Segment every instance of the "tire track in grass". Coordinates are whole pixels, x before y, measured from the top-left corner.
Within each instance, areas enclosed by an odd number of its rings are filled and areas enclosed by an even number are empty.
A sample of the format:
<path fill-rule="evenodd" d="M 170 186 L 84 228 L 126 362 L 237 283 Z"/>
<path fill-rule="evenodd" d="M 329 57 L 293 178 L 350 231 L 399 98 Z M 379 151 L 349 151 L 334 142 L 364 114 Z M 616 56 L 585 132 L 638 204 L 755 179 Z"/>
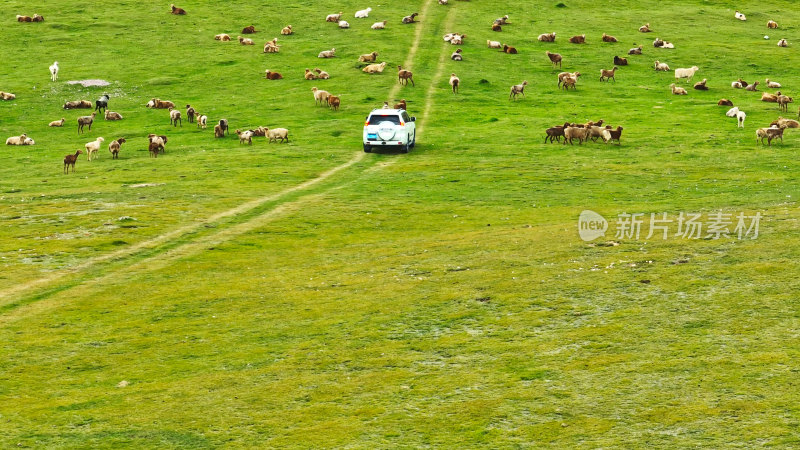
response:
<path fill-rule="evenodd" d="M 195 237 L 190 236 L 208 227 L 218 225 L 224 220 L 251 213 L 260 208 L 320 184 L 338 173 L 355 165 L 364 159 L 365 154 L 359 151 L 349 161 L 326 171 L 314 178 L 274 194 L 254 199 L 235 207 L 213 215 L 198 222 L 180 227 L 169 232 L 108 254 L 97 256 L 76 265 L 37 279 L 0 291 L 0 325 L 12 318 L 5 314 L 10 310 L 17 310 L 15 316 L 24 315 L 24 311 L 18 311 L 23 306 L 65 290 L 104 278 L 102 269 L 96 267 L 102 264 L 110 265 L 132 259 L 131 269 L 138 267 L 151 267 L 153 261 L 163 257 L 170 259 L 185 257 L 203 250 L 210 242 L 221 243 L 231 239 L 266 223 L 282 212 L 297 206 L 312 194 L 279 203 L 266 211 L 238 223 L 228 224 L 222 229 L 205 236 Z M 413 41 L 403 65 L 410 68 L 420 46 L 425 25 L 416 27 Z M 60 286 L 51 286 L 71 275 L 81 276 L 80 280 L 65 282 Z M 420 12 L 425 18 L 430 6 L 437 0 L 426 0 Z M 398 82 L 389 92 L 389 98 L 395 97 L 401 87 Z M 31 291 L 35 291 L 29 297 L 28 302 L 21 298 Z M 335 189 L 335 185 L 322 191 L 322 193 Z M 91 279 L 87 280 L 87 271 L 97 275 L 90 275 Z M 186 241 L 172 246 L 173 241 Z"/>

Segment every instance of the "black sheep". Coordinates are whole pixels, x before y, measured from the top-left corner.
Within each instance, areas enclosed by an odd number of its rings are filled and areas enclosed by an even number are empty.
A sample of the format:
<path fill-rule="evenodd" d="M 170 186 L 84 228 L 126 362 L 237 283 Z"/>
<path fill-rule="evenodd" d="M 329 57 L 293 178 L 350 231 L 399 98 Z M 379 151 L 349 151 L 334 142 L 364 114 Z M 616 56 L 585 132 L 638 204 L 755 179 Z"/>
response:
<path fill-rule="evenodd" d="M 96 100 L 96 106 L 95 111 L 96 111 L 100 110 L 101 112 L 106 110 L 108 105 L 109 98 L 109 94 L 103 94 L 100 98 Z"/>

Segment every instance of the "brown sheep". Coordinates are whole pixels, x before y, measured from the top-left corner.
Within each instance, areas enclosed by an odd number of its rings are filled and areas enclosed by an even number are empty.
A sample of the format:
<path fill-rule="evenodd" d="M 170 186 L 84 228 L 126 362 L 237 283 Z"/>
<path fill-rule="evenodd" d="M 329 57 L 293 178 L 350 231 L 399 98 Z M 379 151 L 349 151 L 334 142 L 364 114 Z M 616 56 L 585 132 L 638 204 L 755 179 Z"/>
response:
<path fill-rule="evenodd" d="M 733 102 L 728 99 L 723 99 L 725 98 L 718 100 L 718 106 L 727 106 L 734 107 Z"/>
<path fill-rule="evenodd" d="M 177 7 L 173 4 L 170 5 L 171 9 L 171 13 L 175 15 L 186 15 L 186 11 L 184 9 Z"/>
<path fill-rule="evenodd" d="M 602 39 L 603 42 L 614 43 L 618 42 L 618 40 L 613 36 L 608 35 L 604 33 L 603 32 Z"/>
<path fill-rule="evenodd" d="M 557 53 L 552 53 L 546 50 L 546 54 L 554 66 L 554 68 L 557 64 L 559 68 L 560 67 L 562 66 L 562 55 L 561 55 Z"/>
<path fill-rule="evenodd" d="M 406 110 L 407 108 L 406 100 L 404 99 L 403 98 L 400 102 L 394 105 L 394 109 L 399 109 Z"/>
<path fill-rule="evenodd" d="M 329 107 L 335 111 L 339 111 L 340 101 L 340 97 L 331 95 L 328 98 Z"/>
<path fill-rule="evenodd" d="M 242 29 L 242 34 L 252 34 L 257 33 L 257 32 L 252 24 L 251 26 L 248 26 Z"/>
<path fill-rule="evenodd" d="M 79 156 L 82 152 L 82 150 L 77 150 L 75 154 L 69 154 L 65 156 L 64 161 L 64 173 L 67 174 L 69 173 L 69 168 L 71 165 L 74 174 L 75 168 L 75 164 Z"/>
<path fill-rule="evenodd" d="M 493 23 L 491 28 L 493 32 L 494 31 L 498 32 L 502 31 L 501 25 L 497 23 Z"/>
<path fill-rule="evenodd" d="M 283 77 L 280 73 L 276 72 L 273 72 L 269 70 L 265 70 L 265 79 L 272 80 L 276 80 L 283 79 Z"/>
<path fill-rule="evenodd" d="M 619 67 L 615 66 L 611 70 L 601 69 L 600 81 L 607 81 L 611 79 L 615 81 L 615 73 L 618 68 Z"/>
<path fill-rule="evenodd" d="M 112 155 L 112 159 L 118 159 L 119 151 L 120 153 L 121 144 L 122 144 L 126 142 L 126 138 L 118 138 L 120 139 L 113 140 L 109 145 L 109 150 Z"/>
<path fill-rule="evenodd" d="M 360 55 L 358 61 L 361 62 L 374 62 L 377 60 L 378 52 L 370 52 L 372 53 Z"/>
<path fill-rule="evenodd" d="M 707 80 L 708 79 L 704 79 L 700 82 L 698 82 L 692 87 L 697 90 L 706 90 L 710 89 L 706 86 Z"/>
<path fill-rule="evenodd" d="M 406 85 L 409 81 L 412 83 L 412 87 L 416 86 L 413 79 L 413 74 L 411 71 L 403 69 L 402 66 L 398 66 L 398 80 L 400 84 Z"/>
<path fill-rule="evenodd" d="M 581 35 L 577 35 L 570 38 L 569 41 L 570 43 L 579 44 L 583 44 L 586 42 L 585 39 L 585 34 Z"/>
<path fill-rule="evenodd" d="M 620 66 L 624 66 L 628 65 L 628 62 L 626 58 L 617 56 L 614 56 L 614 64 Z"/>
<path fill-rule="evenodd" d="M 218 124 L 217 123 L 214 127 L 214 134 L 215 138 L 220 138 L 224 137 L 224 131 L 222 127 Z"/>
<path fill-rule="evenodd" d="M 518 53 L 516 48 L 514 47 L 503 44 L 503 49 L 501 50 L 505 53 L 512 54 L 516 54 Z"/>

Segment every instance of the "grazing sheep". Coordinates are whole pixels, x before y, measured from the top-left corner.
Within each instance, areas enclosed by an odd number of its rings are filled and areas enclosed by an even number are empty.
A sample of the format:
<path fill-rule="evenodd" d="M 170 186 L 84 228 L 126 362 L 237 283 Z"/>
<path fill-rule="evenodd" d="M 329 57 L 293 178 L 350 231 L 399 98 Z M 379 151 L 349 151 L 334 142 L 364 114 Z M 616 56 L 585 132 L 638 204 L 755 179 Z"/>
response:
<path fill-rule="evenodd" d="M 119 113 L 108 110 L 105 111 L 104 119 L 107 120 L 113 121 L 118 120 L 122 120 L 123 118 Z"/>
<path fill-rule="evenodd" d="M 614 64 L 620 66 L 624 66 L 628 65 L 628 62 L 626 58 L 617 56 L 614 56 Z"/>
<path fill-rule="evenodd" d="M 167 136 L 162 135 L 148 134 L 149 146 L 149 150 L 152 154 L 151 156 L 157 157 L 159 151 L 165 154 L 165 145 L 168 140 Z"/>
<path fill-rule="evenodd" d="M 577 35 L 570 38 L 569 37 L 569 41 L 570 43 L 579 44 L 584 44 L 585 42 L 585 34 L 581 35 Z"/>
<path fill-rule="evenodd" d="M 723 98 L 719 100 L 717 105 L 720 106 L 734 106 L 732 101 Z"/>
<path fill-rule="evenodd" d="M 122 144 L 126 142 L 126 138 L 120 138 L 115 140 L 114 140 L 110 143 L 108 147 L 110 152 L 112 155 L 112 159 L 118 159 L 118 157 L 121 147 Z"/>
<path fill-rule="evenodd" d="M 540 34 L 538 37 L 538 41 L 543 42 L 555 42 L 556 36 L 556 34 L 557 33 L 554 32 L 550 33 Z"/>
<path fill-rule="evenodd" d="M 266 42 L 263 49 L 263 53 L 275 53 L 279 52 L 280 47 L 277 43 L 277 37 L 272 40 Z"/>
<path fill-rule="evenodd" d="M 603 32 L 602 39 L 603 42 L 614 43 L 618 42 L 618 40 L 613 36 L 608 35 L 604 33 Z"/>
<path fill-rule="evenodd" d="M 638 47 L 630 49 L 628 53 L 628 55 L 642 55 L 643 45 L 639 45 Z"/>
<path fill-rule="evenodd" d="M 788 43 L 786 39 L 780 39 L 778 43 L 777 42 L 777 46 L 782 47 L 788 47 Z"/>
<path fill-rule="evenodd" d="M 615 140 L 621 145 L 620 139 L 624 127 L 618 126 L 616 130 L 612 129 L 610 126 L 606 126 L 606 129 L 602 133 L 602 137 L 605 143 Z"/>
<path fill-rule="evenodd" d="M 746 21 L 746 16 L 738 11 L 735 11 L 735 18 L 739 20 Z"/>
<path fill-rule="evenodd" d="M 745 90 L 753 92 L 757 91 L 757 87 L 759 83 L 759 81 L 755 81 L 755 82 L 749 85 L 745 88 Z"/>
<path fill-rule="evenodd" d="M 335 111 L 338 111 L 340 106 L 340 101 L 341 103 L 340 97 L 331 95 L 328 97 L 328 101 L 329 107 Z"/>
<path fill-rule="evenodd" d="M 487 40 L 487 44 L 488 48 L 493 49 L 502 49 L 502 45 L 500 42 L 496 41 Z"/>
<path fill-rule="evenodd" d="M 12 100 L 16 98 L 15 94 L 0 91 L 0 99 L 5 100 L 5 101 Z"/>
<path fill-rule="evenodd" d="M 81 100 L 77 101 L 69 101 L 64 104 L 63 109 L 90 109 L 92 105 L 90 101 L 86 100 Z"/>
<path fill-rule="evenodd" d="M 215 41 L 216 40 L 223 41 L 229 41 L 232 39 L 231 38 L 228 34 L 222 33 L 214 36 Z"/>
<path fill-rule="evenodd" d="M 778 119 L 770 124 L 770 127 L 774 127 L 795 128 L 800 128 L 800 122 L 790 119 L 786 119 L 780 116 Z"/>
<path fill-rule="evenodd" d="M 788 104 L 793 102 L 793 98 L 783 95 L 779 95 L 777 99 L 777 103 L 779 104 L 779 108 L 781 111 L 788 112 Z"/>
<path fill-rule="evenodd" d="M 744 128 L 744 122 L 746 117 L 746 113 L 743 111 L 738 111 L 736 115 L 738 124 L 736 128 Z"/>
<path fill-rule="evenodd" d="M 100 98 L 95 101 L 95 105 L 96 105 L 95 111 L 104 111 L 107 109 L 109 98 L 109 94 L 103 94 Z"/>
<path fill-rule="evenodd" d="M 768 77 L 766 80 L 766 84 L 768 88 L 776 89 L 777 88 L 781 88 L 781 84 L 770 80 Z"/>
<path fill-rule="evenodd" d="M 51 81 L 55 82 L 58 79 L 59 65 L 57 61 L 55 61 L 50 67 L 49 65 L 49 69 L 51 76 Z"/>
<path fill-rule="evenodd" d="M 361 62 L 374 62 L 377 60 L 378 52 L 377 52 L 372 51 L 374 52 L 372 52 L 368 54 L 363 54 L 359 56 L 358 61 Z"/>
<path fill-rule="evenodd" d="M 92 161 L 92 155 L 98 152 L 101 144 L 105 139 L 99 136 L 96 140 L 89 142 L 85 144 L 85 148 L 87 153 L 87 161 Z"/>
<path fill-rule="evenodd" d="M 523 82 L 524 83 L 511 86 L 511 88 L 509 98 L 510 99 L 516 100 L 518 95 L 521 94 L 524 98 L 525 96 L 524 91 L 525 87 L 528 83 L 527 81 L 523 81 Z"/>
<path fill-rule="evenodd" d="M 253 34 L 257 33 L 254 26 L 252 25 L 244 28 L 243 27 L 242 34 Z"/>
<path fill-rule="evenodd" d="M 686 90 L 684 88 L 676 86 L 673 82 L 670 86 L 673 95 L 686 95 L 688 94 Z"/>
<path fill-rule="evenodd" d="M 776 94 L 764 93 L 762 93 L 761 101 L 766 102 L 770 102 L 777 103 L 778 99 L 778 98 L 781 94 L 779 90 Z"/>
<path fill-rule="evenodd" d="M 611 70 L 601 69 L 600 74 L 600 81 L 607 81 L 610 79 L 615 81 L 615 73 L 618 69 L 618 67 L 614 66 Z"/>
<path fill-rule="evenodd" d="M 707 90 L 709 89 L 706 84 L 707 83 L 707 79 L 703 79 L 701 82 L 695 83 L 693 87 L 694 87 L 695 90 Z"/>
<path fill-rule="evenodd" d="M 652 32 L 651 28 L 650 30 L 650 25 L 651 24 L 647 23 L 646 24 L 640 27 L 639 26 L 639 31 L 645 33 Z"/>
<path fill-rule="evenodd" d="M 400 102 L 394 105 L 394 109 L 398 109 L 407 110 L 407 106 L 405 98 L 404 100 L 403 98 Z"/>
<path fill-rule="evenodd" d="M 331 14 L 327 15 L 326 20 L 326 22 L 331 22 L 338 23 L 342 16 L 343 12 L 339 12 L 338 14 Z"/>
<path fill-rule="evenodd" d="M 292 25 L 288 25 L 281 30 L 281 35 L 289 35 L 293 34 L 293 32 Z"/>
<path fill-rule="evenodd" d="M 24 145 L 24 142 L 27 137 L 26 133 L 21 135 L 9 137 L 6 141 L 6 145 Z"/>
<path fill-rule="evenodd" d="M 462 49 L 460 48 L 458 48 L 455 52 L 451 54 L 451 60 L 456 61 L 462 61 L 463 57 L 462 56 Z"/>
<path fill-rule="evenodd" d="M 254 41 L 253 40 L 248 38 L 244 38 L 241 36 L 237 36 L 237 38 L 240 44 L 243 45 L 247 46 L 248 45 L 254 45 Z"/>
<path fill-rule="evenodd" d="M 228 128 L 229 128 L 227 119 L 221 119 L 217 122 L 220 127 L 223 133 L 224 136 L 227 131 L 228 133 Z"/>
<path fill-rule="evenodd" d="M 81 150 L 77 150 L 75 154 L 69 154 L 65 156 L 64 161 L 64 174 L 69 174 L 69 168 L 71 165 L 74 174 L 75 168 L 75 164 L 79 156 L 82 152 Z"/>
<path fill-rule="evenodd" d="M 555 67 L 557 64 L 559 68 L 560 67 L 562 66 L 562 55 L 561 55 L 557 53 L 552 53 L 546 50 L 546 54 L 553 65 Z"/>
<path fill-rule="evenodd" d="M 154 158 L 157 158 L 159 152 L 161 147 L 158 143 L 151 141 L 148 146 L 149 155 Z"/>
<path fill-rule="evenodd" d="M 269 143 L 273 142 L 274 140 L 276 143 L 279 138 L 282 143 L 289 142 L 288 129 L 282 128 L 278 128 L 272 129 L 266 128 L 267 134 L 269 138 Z"/>
<path fill-rule="evenodd" d="M 266 70 L 265 71 L 265 79 L 272 80 L 276 80 L 283 79 L 283 77 L 280 73 L 276 72 L 273 72 L 268 69 Z"/>
<path fill-rule="evenodd" d="M 171 13 L 175 15 L 186 15 L 186 11 L 184 9 L 177 7 L 173 4 L 170 5 L 171 11 Z"/>
<path fill-rule="evenodd" d="M 189 123 L 194 123 L 195 119 L 196 113 L 195 109 L 188 104 L 186 106 L 186 113 Z"/>
<path fill-rule="evenodd" d="M 170 124 L 174 126 L 178 126 L 179 121 L 182 128 L 182 122 L 181 113 L 179 110 L 170 108 L 169 111 L 170 120 Z"/>
<path fill-rule="evenodd" d="M 420 14 L 415 12 L 408 16 L 403 17 L 401 21 L 404 24 L 408 24 L 415 23 L 415 21 L 416 17 Z"/>
<path fill-rule="evenodd" d="M 77 119 L 78 127 L 78 134 L 83 133 L 84 126 L 87 125 L 89 126 L 89 130 L 90 132 L 93 121 L 96 116 L 97 112 L 92 112 L 90 116 L 82 116 Z"/>
<path fill-rule="evenodd" d="M 48 126 L 51 127 L 63 127 L 63 126 L 65 122 L 65 118 L 62 118 L 61 120 L 55 121 L 50 122 Z"/>
<path fill-rule="evenodd" d="M 214 134 L 215 138 L 220 138 L 224 137 L 224 131 L 220 125 L 218 124 L 214 126 Z"/>
<path fill-rule="evenodd" d="M 570 145 L 573 145 L 573 140 L 578 138 L 580 146 L 587 139 L 589 134 L 589 130 L 582 126 L 569 126 L 564 129 L 564 138 L 565 136 L 564 144 L 566 145 L 568 141 Z"/>
<path fill-rule="evenodd" d="M 371 64 L 367 66 L 362 69 L 363 72 L 371 74 L 376 73 L 382 73 L 387 63 L 383 62 L 379 64 Z"/>
<path fill-rule="evenodd" d="M 197 118 L 198 116 L 197 123 L 197 127 L 200 128 L 205 129 L 207 126 L 207 119 L 208 119 L 207 115 L 201 114 L 198 113 Z"/>
<path fill-rule="evenodd" d="M 340 20 L 338 23 L 338 27 L 342 29 L 347 29 L 351 26 L 350 25 L 347 21 L 343 20 Z"/>
<path fill-rule="evenodd" d="M 767 23 L 768 30 L 769 29 L 776 29 L 778 28 L 778 24 L 774 21 L 773 20 L 769 20 Z"/>
<path fill-rule="evenodd" d="M 518 53 L 516 48 L 511 46 L 505 45 L 504 43 L 502 51 L 505 53 L 510 54 L 516 54 Z"/>
<path fill-rule="evenodd" d="M 449 83 L 452 88 L 453 93 L 456 94 L 458 93 L 460 83 L 460 79 L 457 77 L 455 73 L 451 73 L 450 80 L 449 78 Z"/>
<path fill-rule="evenodd" d="M 153 98 L 144 106 L 148 108 L 159 109 L 164 109 L 175 108 L 175 104 L 170 101 L 163 101 L 157 98 Z"/>
<path fill-rule="evenodd" d="M 689 68 L 681 68 L 675 69 L 675 78 L 676 82 L 683 78 L 687 78 L 687 83 L 690 82 L 695 73 L 700 69 L 696 66 Z"/>
<path fill-rule="evenodd" d="M 413 74 L 411 71 L 403 69 L 402 66 L 398 66 L 398 82 L 403 85 L 407 85 L 409 81 L 412 83 L 412 87 L 416 87 L 413 79 Z"/>
<path fill-rule="evenodd" d="M 329 91 L 320 90 L 316 87 L 312 87 L 312 91 L 315 99 L 315 103 L 318 105 L 322 105 L 323 101 L 327 105 L 329 105 L 328 99 L 330 95 Z"/>
<path fill-rule="evenodd" d="M 248 144 L 252 145 L 252 142 L 253 132 L 249 130 L 242 132 L 242 131 L 238 129 L 234 131 L 238 135 L 240 143 L 241 144 L 245 143 L 245 140 Z"/>
<path fill-rule="evenodd" d="M 314 70 L 317 74 L 316 78 L 317 77 L 319 79 L 329 79 L 330 77 L 329 73 L 318 68 L 315 68 Z"/>
<path fill-rule="evenodd" d="M 736 116 L 736 114 L 740 111 L 738 107 L 733 107 L 726 112 L 726 116 L 731 118 Z"/>
<path fill-rule="evenodd" d="M 323 51 L 318 54 L 318 58 L 331 58 L 335 57 L 335 48 L 333 48 L 330 50 Z"/>
<path fill-rule="evenodd" d="M 367 9 L 357 11 L 354 15 L 355 18 L 367 18 L 372 10 L 370 7 L 366 8 Z"/>
<path fill-rule="evenodd" d="M 562 88 L 568 91 L 571 86 L 575 91 L 576 89 L 577 81 L 577 77 L 575 76 L 568 76 L 563 79 L 562 84 Z"/>
<path fill-rule="evenodd" d="M 378 22 L 374 23 L 371 27 L 371 29 L 377 30 L 381 29 L 385 29 L 385 27 L 388 21 L 381 21 L 383 22 Z"/>
<path fill-rule="evenodd" d="M 566 72 L 562 72 L 558 74 L 558 86 L 560 87 L 561 85 L 566 79 L 571 77 L 576 79 L 580 76 L 580 72 L 575 71 L 577 72 L 572 73 Z"/>
<path fill-rule="evenodd" d="M 305 80 L 313 80 L 317 79 L 317 77 L 310 69 L 306 68 L 305 70 L 304 77 Z"/>

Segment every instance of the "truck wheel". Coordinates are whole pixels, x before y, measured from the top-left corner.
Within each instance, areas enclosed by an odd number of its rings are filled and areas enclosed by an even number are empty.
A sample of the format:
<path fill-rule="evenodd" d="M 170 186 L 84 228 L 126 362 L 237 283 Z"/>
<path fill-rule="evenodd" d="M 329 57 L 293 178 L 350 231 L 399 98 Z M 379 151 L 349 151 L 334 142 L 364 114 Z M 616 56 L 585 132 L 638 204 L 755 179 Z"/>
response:
<path fill-rule="evenodd" d="M 413 134 L 412 140 L 410 144 L 410 148 L 414 148 L 415 146 L 415 138 L 416 136 L 414 132 L 414 136 Z"/>
<path fill-rule="evenodd" d="M 404 144 L 406 145 L 402 145 L 400 148 L 401 153 L 408 153 L 409 151 L 409 144 Z"/>
<path fill-rule="evenodd" d="M 364 144 L 363 146 L 364 152 L 369 153 L 371 153 L 371 146 L 368 144 Z"/>

